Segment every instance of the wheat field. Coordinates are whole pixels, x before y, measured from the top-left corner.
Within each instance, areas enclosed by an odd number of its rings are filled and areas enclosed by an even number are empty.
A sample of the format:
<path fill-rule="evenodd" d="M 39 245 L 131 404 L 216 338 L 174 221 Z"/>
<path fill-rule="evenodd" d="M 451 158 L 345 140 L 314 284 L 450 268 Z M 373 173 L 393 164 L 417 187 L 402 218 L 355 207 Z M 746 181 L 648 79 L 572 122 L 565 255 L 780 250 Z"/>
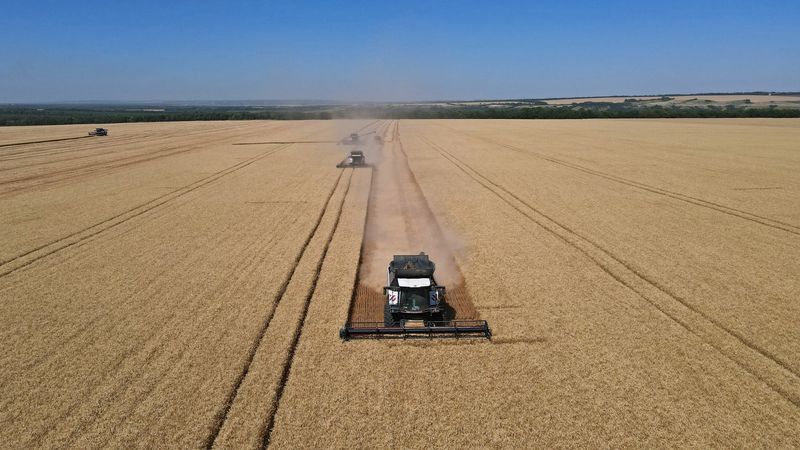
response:
<path fill-rule="evenodd" d="M 152 448 L 707 447 L 799 447 L 800 439 L 800 120 L 791 119 L 705 119 L 701 120 L 585 120 L 274 121 L 111 124 L 108 137 L 83 137 L 95 126 L 9 127 L 0 129 L 0 439 L 7 448 Z M 456 316 L 486 319 L 494 332 L 492 340 L 340 341 L 337 330 L 348 320 L 380 319 L 379 273 L 393 253 L 428 251 L 451 294 Z M 384 136 L 383 147 L 369 141 L 364 148 L 371 169 L 335 168 L 350 148 L 335 142 L 354 131 Z"/>

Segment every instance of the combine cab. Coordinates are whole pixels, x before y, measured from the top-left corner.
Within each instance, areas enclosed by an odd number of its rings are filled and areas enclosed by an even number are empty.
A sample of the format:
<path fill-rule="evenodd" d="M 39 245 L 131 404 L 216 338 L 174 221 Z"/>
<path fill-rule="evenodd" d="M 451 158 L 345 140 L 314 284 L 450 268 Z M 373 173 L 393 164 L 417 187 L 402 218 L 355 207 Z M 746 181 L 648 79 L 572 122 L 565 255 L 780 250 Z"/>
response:
<path fill-rule="evenodd" d="M 445 287 L 438 285 L 433 276 L 435 265 L 423 252 L 418 255 L 395 255 L 389 265 L 387 272 L 387 286 L 383 289 L 387 300 L 384 306 L 384 325 L 392 326 L 404 320 L 415 320 L 426 319 L 434 321 L 442 321 L 443 317 L 445 293 Z"/>
<path fill-rule="evenodd" d="M 88 135 L 91 136 L 107 136 L 108 134 L 108 130 L 104 128 L 97 128 L 94 130 L 89 132 Z"/>
<path fill-rule="evenodd" d="M 395 255 L 389 265 L 387 272 L 387 284 L 384 288 L 384 322 L 348 322 L 340 331 L 340 336 L 343 340 L 362 338 L 401 338 L 468 337 L 491 338 L 491 332 L 486 321 L 480 320 L 448 320 L 444 317 L 447 310 L 445 298 L 446 288 L 438 284 L 434 277 L 435 265 L 424 252 L 417 255 Z"/>
<path fill-rule="evenodd" d="M 347 158 L 346 158 L 336 166 L 337 168 L 358 167 L 367 167 L 363 151 L 355 150 L 351 151 Z"/>

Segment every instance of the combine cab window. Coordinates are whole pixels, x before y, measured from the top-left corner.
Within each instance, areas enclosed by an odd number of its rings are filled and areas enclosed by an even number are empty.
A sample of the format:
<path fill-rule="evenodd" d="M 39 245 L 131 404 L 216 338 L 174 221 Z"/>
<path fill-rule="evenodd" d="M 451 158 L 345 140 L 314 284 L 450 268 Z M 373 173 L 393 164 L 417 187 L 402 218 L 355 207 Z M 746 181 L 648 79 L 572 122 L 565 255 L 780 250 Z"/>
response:
<path fill-rule="evenodd" d="M 406 311 L 413 312 L 423 312 L 427 310 L 429 305 L 429 297 L 427 289 L 410 289 L 404 292 L 403 307 Z"/>

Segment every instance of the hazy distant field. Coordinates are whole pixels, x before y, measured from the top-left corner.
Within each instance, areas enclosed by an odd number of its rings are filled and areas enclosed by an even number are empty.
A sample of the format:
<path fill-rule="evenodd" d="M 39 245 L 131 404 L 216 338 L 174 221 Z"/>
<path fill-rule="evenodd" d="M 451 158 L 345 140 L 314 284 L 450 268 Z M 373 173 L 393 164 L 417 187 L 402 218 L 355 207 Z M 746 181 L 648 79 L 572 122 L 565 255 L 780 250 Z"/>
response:
<path fill-rule="evenodd" d="M 366 121 L 203 122 L 111 125 L 109 137 L 83 137 L 92 126 L 0 127 L 0 403 L 0 440 L 8 447 L 210 447 L 350 448 L 509 447 L 798 447 L 800 436 L 800 119 L 712 119 L 708 120 Z M 350 314 L 371 313 L 354 290 L 379 288 L 378 272 L 391 252 L 429 251 L 458 300 L 493 327 L 493 341 L 340 342 L 337 331 Z M 333 142 L 355 130 L 383 135 L 387 143 L 364 147 L 373 169 L 335 169 L 348 149 Z"/>

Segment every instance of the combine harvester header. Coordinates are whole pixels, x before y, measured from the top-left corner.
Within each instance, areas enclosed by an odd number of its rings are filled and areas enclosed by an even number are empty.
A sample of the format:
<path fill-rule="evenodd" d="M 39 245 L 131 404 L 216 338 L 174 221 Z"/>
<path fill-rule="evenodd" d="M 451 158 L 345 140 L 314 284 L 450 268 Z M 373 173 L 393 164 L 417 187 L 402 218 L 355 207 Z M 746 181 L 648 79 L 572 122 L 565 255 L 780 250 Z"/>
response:
<path fill-rule="evenodd" d="M 428 321 L 421 325 L 409 324 L 404 320 L 397 324 L 388 326 L 381 322 L 349 322 L 340 329 L 340 336 L 343 340 L 358 339 L 406 339 L 463 338 L 482 338 L 491 339 L 492 333 L 486 320 L 453 320 L 451 321 Z"/>
<path fill-rule="evenodd" d="M 445 298 L 445 287 L 438 284 L 434 277 L 435 265 L 424 252 L 417 255 L 395 255 L 389 265 L 387 272 L 387 284 L 384 288 L 384 322 L 348 322 L 340 331 L 340 337 L 344 340 L 370 338 L 482 338 L 491 339 L 491 331 L 486 320 L 445 320 L 446 303 Z"/>

